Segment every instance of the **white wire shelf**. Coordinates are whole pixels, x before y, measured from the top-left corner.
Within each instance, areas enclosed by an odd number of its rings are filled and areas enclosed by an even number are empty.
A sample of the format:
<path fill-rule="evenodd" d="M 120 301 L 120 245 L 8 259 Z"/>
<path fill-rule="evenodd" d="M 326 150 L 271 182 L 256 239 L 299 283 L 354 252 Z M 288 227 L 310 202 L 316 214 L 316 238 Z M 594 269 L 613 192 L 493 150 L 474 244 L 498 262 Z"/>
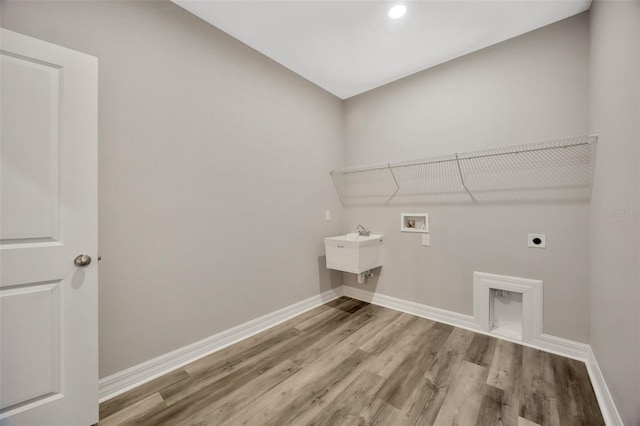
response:
<path fill-rule="evenodd" d="M 441 157 L 407 161 L 372 166 L 332 170 L 331 175 L 343 205 L 419 204 L 424 203 L 469 203 L 547 201 L 573 201 L 590 199 L 598 137 L 594 135 L 587 135 L 541 142 L 462 153 L 457 153 Z"/>

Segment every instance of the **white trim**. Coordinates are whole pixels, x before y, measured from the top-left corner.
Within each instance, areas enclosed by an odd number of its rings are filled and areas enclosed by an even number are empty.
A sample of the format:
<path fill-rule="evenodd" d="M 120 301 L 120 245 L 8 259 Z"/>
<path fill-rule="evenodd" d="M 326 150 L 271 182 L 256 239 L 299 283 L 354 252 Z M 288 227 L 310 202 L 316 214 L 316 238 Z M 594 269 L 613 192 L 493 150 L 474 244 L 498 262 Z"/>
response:
<path fill-rule="evenodd" d="M 505 290 L 522 294 L 522 342 L 529 342 L 541 335 L 543 331 L 543 284 L 542 280 L 537 280 L 492 274 L 474 271 L 473 289 L 474 295 L 474 319 L 482 331 L 491 332 L 491 310 L 490 295 L 491 289 Z"/>
<path fill-rule="evenodd" d="M 99 398 L 100 403 L 172 371 L 178 368 L 265 330 L 316 307 L 342 296 L 344 288 L 340 287 L 309 298 L 232 328 L 137 365 L 99 380 Z"/>
<path fill-rule="evenodd" d="M 344 286 L 344 295 L 356 299 L 422 317 L 430 319 L 447 324 L 477 331 L 479 330 L 477 324 L 472 316 L 429 306 L 401 299 L 348 286 Z"/>
<path fill-rule="evenodd" d="M 622 426 L 623 422 L 618 412 L 613 399 L 610 393 L 603 375 L 600 369 L 595 355 L 589 346 L 588 353 L 588 358 L 586 363 L 590 378 L 603 416 L 606 424 L 610 426 Z"/>
<path fill-rule="evenodd" d="M 566 357 L 582 361 L 586 363 L 589 357 L 590 346 L 587 344 L 578 342 L 546 334 L 542 334 L 529 342 L 529 346 L 531 346 L 552 353 Z"/>

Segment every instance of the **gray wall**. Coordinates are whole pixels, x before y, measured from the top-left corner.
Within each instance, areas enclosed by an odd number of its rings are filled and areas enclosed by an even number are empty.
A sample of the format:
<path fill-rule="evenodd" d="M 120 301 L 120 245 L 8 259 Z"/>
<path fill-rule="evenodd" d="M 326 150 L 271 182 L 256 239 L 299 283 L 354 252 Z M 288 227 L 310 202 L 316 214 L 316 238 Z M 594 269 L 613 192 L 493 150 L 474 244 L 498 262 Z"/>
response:
<path fill-rule="evenodd" d="M 2 26 L 6 28 L 99 57 L 99 170 L 100 302 L 100 376 L 105 376 L 278 309 L 342 284 L 340 274 L 331 276 L 324 267 L 322 237 L 340 231 L 340 205 L 327 172 L 342 163 L 342 101 L 169 2 L 2 2 Z M 334 221 L 324 221 L 325 209 L 332 209 Z"/>
<path fill-rule="evenodd" d="M 588 133 L 588 14 L 582 14 L 425 71 L 345 101 L 346 160 L 352 166 L 440 155 L 498 146 L 510 145 Z M 345 209 L 345 226 L 352 231 L 359 222 L 385 237 L 385 262 L 378 277 L 362 288 L 428 305 L 471 315 L 473 270 L 544 280 L 544 332 L 580 342 L 588 342 L 588 203 L 456 205 L 432 205 Z M 430 212 L 431 247 L 422 247 L 420 235 L 400 233 L 400 212 Z M 527 248 L 527 233 L 546 233 L 548 249 L 542 250 Z M 358 286 L 352 274 L 345 274 L 346 284 Z"/>
<path fill-rule="evenodd" d="M 600 139 L 591 211 L 591 268 L 589 335 L 590 342 L 621 416 L 627 425 L 640 425 L 640 270 L 640 176 L 638 167 L 640 151 L 640 2 L 605 2 L 595 1 L 591 10 L 590 111 L 591 129 L 600 133 Z"/>

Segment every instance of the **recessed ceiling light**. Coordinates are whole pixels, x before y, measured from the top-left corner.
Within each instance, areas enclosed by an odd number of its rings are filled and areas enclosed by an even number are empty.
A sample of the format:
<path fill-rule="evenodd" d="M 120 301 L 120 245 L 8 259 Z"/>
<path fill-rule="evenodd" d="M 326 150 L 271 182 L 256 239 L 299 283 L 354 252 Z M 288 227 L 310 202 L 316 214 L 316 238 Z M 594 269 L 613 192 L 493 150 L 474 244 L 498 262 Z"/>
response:
<path fill-rule="evenodd" d="M 391 7 L 388 13 L 389 17 L 393 19 L 398 19 L 405 15 L 407 9 L 406 6 L 402 5 L 396 5 L 392 7 Z"/>

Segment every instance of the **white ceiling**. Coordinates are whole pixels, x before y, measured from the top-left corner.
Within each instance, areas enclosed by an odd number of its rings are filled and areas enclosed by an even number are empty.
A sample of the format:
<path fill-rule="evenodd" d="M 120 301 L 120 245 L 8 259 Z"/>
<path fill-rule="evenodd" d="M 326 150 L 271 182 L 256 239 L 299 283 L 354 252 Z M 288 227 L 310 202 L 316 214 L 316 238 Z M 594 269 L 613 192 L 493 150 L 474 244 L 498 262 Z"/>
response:
<path fill-rule="evenodd" d="M 322 1 L 269 1 L 172 0 L 175 3 L 321 87 L 341 98 L 345 99 L 417 72 L 582 12 L 589 8 L 591 0 L 513 0 L 491 1 L 480 0 L 462 1 L 449 0 L 441 1 Z M 390 7 L 400 2 L 407 6 L 406 16 L 396 20 L 390 19 L 387 14 Z"/>

